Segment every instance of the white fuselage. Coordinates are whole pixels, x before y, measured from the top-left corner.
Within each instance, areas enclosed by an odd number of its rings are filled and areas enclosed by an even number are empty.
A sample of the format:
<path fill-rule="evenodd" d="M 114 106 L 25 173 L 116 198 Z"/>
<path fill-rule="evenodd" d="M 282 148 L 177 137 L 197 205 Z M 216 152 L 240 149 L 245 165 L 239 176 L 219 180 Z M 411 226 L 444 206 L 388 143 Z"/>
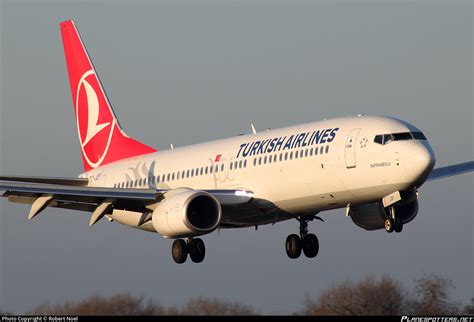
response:
<path fill-rule="evenodd" d="M 254 192 L 254 197 L 270 202 L 280 211 L 266 216 L 255 208 L 234 215 L 233 219 L 250 224 L 261 224 L 279 221 L 306 213 L 315 213 L 324 210 L 377 201 L 395 191 L 412 191 L 417 189 L 426 179 L 434 165 L 434 154 L 427 140 L 403 140 L 382 144 L 374 142 L 375 135 L 420 131 L 407 123 L 392 118 L 361 116 L 327 120 L 267 131 L 157 152 L 109 164 L 80 175 L 89 178 L 91 186 L 130 188 L 147 188 L 154 185 L 158 189 L 173 189 L 183 187 L 202 190 L 207 189 L 240 189 Z"/>

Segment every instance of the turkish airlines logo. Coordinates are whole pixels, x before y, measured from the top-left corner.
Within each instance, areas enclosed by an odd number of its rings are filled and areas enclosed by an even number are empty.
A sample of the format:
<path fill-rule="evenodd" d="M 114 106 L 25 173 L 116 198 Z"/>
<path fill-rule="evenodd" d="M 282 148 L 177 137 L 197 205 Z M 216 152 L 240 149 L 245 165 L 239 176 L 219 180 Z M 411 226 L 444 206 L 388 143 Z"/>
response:
<path fill-rule="evenodd" d="M 97 92 L 102 93 L 99 82 L 93 70 L 89 70 L 83 74 L 78 83 L 76 95 L 76 114 L 78 133 L 81 147 L 84 158 L 93 169 L 100 166 L 107 154 L 109 148 L 116 122 L 108 106 L 104 95 L 97 96 Z"/>

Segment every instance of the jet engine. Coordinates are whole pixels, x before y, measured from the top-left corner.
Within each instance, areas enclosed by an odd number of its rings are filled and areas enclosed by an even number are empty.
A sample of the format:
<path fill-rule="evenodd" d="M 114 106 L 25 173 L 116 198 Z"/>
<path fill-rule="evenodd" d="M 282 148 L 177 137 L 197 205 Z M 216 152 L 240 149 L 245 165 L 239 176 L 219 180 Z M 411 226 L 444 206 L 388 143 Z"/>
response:
<path fill-rule="evenodd" d="M 351 207 L 350 206 L 349 215 L 354 223 L 358 226 L 367 230 L 372 230 L 383 229 L 385 220 L 390 214 L 388 209 L 383 206 L 382 202 L 375 202 Z M 403 199 L 398 203 L 394 205 L 396 216 L 402 220 L 403 224 L 405 224 L 413 220 L 416 216 L 418 212 L 418 201 L 416 197 L 403 200 Z"/>
<path fill-rule="evenodd" d="M 157 206 L 152 213 L 152 224 L 156 231 L 166 238 L 192 237 L 209 233 L 216 229 L 220 222 L 221 218 L 221 206 L 217 199 L 207 192 L 192 190 L 186 190 L 183 192 L 177 192 L 165 197 Z"/>

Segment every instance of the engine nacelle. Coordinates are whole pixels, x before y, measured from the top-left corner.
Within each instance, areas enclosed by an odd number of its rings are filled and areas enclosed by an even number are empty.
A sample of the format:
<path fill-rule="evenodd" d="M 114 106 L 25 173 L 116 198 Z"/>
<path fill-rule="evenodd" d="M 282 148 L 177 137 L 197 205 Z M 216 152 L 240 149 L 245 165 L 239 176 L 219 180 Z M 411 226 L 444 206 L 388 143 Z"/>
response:
<path fill-rule="evenodd" d="M 221 206 L 217 199 L 207 192 L 192 190 L 186 190 L 183 192 L 178 192 L 167 197 L 158 204 L 152 214 L 152 224 L 156 231 L 166 238 L 192 237 L 209 233 L 216 229 L 220 222 L 221 218 Z"/>
<path fill-rule="evenodd" d="M 351 207 L 349 211 L 349 215 L 354 223 L 358 226 L 367 230 L 372 230 L 383 229 L 385 220 L 390 214 L 388 208 L 384 208 L 382 202 L 375 202 Z M 418 212 L 418 201 L 415 197 L 407 200 L 403 200 L 398 204 L 395 205 L 395 213 L 402 221 L 405 224 L 413 220 L 416 216 Z"/>

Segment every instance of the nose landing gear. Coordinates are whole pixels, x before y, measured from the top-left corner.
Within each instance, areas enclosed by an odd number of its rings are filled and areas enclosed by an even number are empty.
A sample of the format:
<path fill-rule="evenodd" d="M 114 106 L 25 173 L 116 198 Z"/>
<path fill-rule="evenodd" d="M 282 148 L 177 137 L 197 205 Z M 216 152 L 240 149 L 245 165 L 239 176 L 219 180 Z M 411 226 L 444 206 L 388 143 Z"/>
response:
<path fill-rule="evenodd" d="M 400 218 L 396 215 L 395 210 L 394 206 L 390 207 L 390 216 L 387 217 L 385 221 L 384 226 L 385 230 L 389 233 L 391 233 L 394 231 L 398 233 L 400 233 L 403 229 L 403 223 Z"/>
<path fill-rule="evenodd" d="M 314 216 L 309 219 L 305 219 L 298 217 L 297 219 L 300 223 L 300 236 L 293 234 L 289 235 L 286 240 L 285 247 L 288 257 L 294 259 L 298 258 L 301 254 L 302 251 L 306 257 L 311 258 L 316 257 L 319 251 L 319 242 L 317 237 L 313 234 L 308 234 L 308 222 L 316 218 L 322 221 L 322 219 L 318 217 Z"/>

